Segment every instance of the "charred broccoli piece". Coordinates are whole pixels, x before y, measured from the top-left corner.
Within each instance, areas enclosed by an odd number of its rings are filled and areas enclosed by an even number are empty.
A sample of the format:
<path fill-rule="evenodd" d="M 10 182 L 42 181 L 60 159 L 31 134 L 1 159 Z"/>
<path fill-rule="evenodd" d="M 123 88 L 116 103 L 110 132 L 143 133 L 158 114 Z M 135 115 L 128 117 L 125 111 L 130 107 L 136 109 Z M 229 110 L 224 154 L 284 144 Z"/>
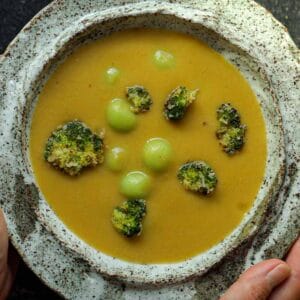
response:
<path fill-rule="evenodd" d="M 222 104 L 217 110 L 217 118 L 220 123 L 220 126 L 232 126 L 237 127 L 239 126 L 241 122 L 240 120 L 240 116 L 237 110 L 229 103 L 224 103 L 226 104 Z"/>
<path fill-rule="evenodd" d="M 181 184 L 188 190 L 200 193 L 206 195 L 212 192 L 215 188 L 217 184 L 217 178 L 215 173 L 213 169 L 206 163 L 202 161 L 192 161 L 184 164 L 178 169 L 177 177 Z"/>
<path fill-rule="evenodd" d="M 79 174 L 84 167 L 92 167 L 103 162 L 104 158 L 104 145 L 102 137 L 94 133 L 83 123 L 77 120 L 74 120 L 60 126 L 51 134 L 46 143 L 44 153 L 44 157 L 46 161 L 56 168 L 59 169 L 72 176 Z"/>
<path fill-rule="evenodd" d="M 224 151 L 225 152 L 230 155 L 232 155 L 243 147 L 245 135 L 246 127 L 245 125 L 241 125 L 238 127 L 220 127 L 217 131 L 217 138 L 219 139 Z"/>
<path fill-rule="evenodd" d="M 134 216 L 139 219 L 141 219 L 145 216 L 146 212 L 146 201 L 142 199 L 129 199 L 131 200 L 124 201 L 121 207 L 125 210 L 130 214 Z"/>
<path fill-rule="evenodd" d="M 164 114 L 167 120 L 171 120 L 174 121 L 179 120 L 183 118 L 188 108 L 193 101 L 195 101 L 199 90 L 198 89 L 194 90 L 189 90 L 185 87 L 183 86 L 179 86 L 173 90 L 167 98 L 167 99 L 164 106 Z"/>
<path fill-rule="evenodd" d="M 135 113 L 139 113 L 149 111 L 152 104 L 152 100 L 150 95 L 149 93 L 143 86 L 135 85 L 136 86 L 128 87 L 126 91 L 126 95 L 128 100 L 131 104 L 131 110 Z"/>
<path fill-rule="evenodd" d="M 220 141 L 221 146 L 222 146 L 224 151 L 229 155 L 233 155 L 243 147 L 245 139 L 246 126 L 241 124 L 240 116 L 238 112 L 230 103 L 226 103 L 221 105 L 217 110 L 217 118 L 219 122 L 219 127 L 216 132 L 216 136 Z"/>
<path fill-rule="evenodd" d="M 127 200 L 123 202 L 119 207 L 114 208 L 112 216 L 112 223 L 116 230 L 122 234 L 127 237 L 131 237 L 140 234 L 142 230 L 142 221 L 146 213 L 146 201 L 141 199 L 137 199 L 135 200 Z"/>

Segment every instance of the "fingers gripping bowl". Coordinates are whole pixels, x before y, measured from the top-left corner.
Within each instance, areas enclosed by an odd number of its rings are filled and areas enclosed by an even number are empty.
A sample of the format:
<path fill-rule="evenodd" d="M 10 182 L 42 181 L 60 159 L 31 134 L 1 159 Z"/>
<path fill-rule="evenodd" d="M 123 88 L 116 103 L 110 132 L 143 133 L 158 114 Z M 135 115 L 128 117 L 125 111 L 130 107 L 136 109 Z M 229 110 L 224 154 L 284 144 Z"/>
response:
<path fill-rule="evenodd" d="M 249 16 L 241 18 L 233 2 L 228 7 L 221 1 L 208 1 L 200 7 L 191 2 L 183 4 L 146 2 L 106 7 L 104 3 L 82 3 L 86 9 L 81 9 L 80 4 L 70 4 L 59 1 L 52 4 L 24 29 L 6 52 L 1 61 L 1 120 L 2 124 L 1 165 L 2 169 L 1 186 L 4 195 L 1 203 L 6 214 L 12 241 L 27 262 L 40 276 L 49 285 L 69 298 L 74 298 L 75 292 L 82 293 L 89 285 L 91 294 L 101 297 L 101 293 L 130 293 L 117 285 L 112 285 L 105 278 L 117 278 L 128 284 L 140 285 L 136 293 L 144 293 L 143 288 L 146 284 L 164 285 L 170 283 L 179 285 L 168 289 L 168 293 L 175 293 L 180 296 L 180 281 L 188 282 L 189 293 L 211 293 L 217 295 L 229 282 L 226 272 L 233 278 L 246 266 L 265 257 L 284 254 L 299 231 L 299 209 L 295 203 L 298 177 L 295 170 L 296 156 L 295 129 L 293 125 L 298 115 L 295 106 L 299 92 L 296 76 L 299 71 L 295 58 L 297 50 L 280 25 L 269 16 L 265 20 L 269 35 L 259 31 L 254 22 L 248 23 L 266 15 L 265 11 L 249 1 L 242 1 Z M 204 41 L 239 69 L 249 83 L 259 102 L 266 127 L 267 155 L 264 179 L 252 207 L 237 228 L 220 243 L 203 253 L 178 263 L 146 264 L 130 263 L 97 251 L 68 230 L 49 206 L 36 183 L 28 153 L 31 118 L 39 93 L 49 77 L 62 60 L 81 44 L 103 37 L 120 30 L 139 27 L 169 29 L 189 34 Z M 42 257 L 55 255 L 55 271 L 50 271 Z M 241 252 L 246 242 L 250 249 L 241 253 L 235 260 L 229 257 L 234 251 Z M 217 264 L 222 261 L 217 273 L 225 275 L 219 279 L 213 276 Z M 56 18 L 64 18 L 63 25 L 56 21 L 53 27 L 46 26 Z M 209 291 L 205 285 L 212 288 L 214 280 L 218 280 L 218 287 Z M 97 279 L 103 283 L 102 289 L 96 288 Z M 58 282 L 63 278 L 67 282 L 64 286 Z M 196 278 L 204 275 L 200 284 Z M 65 275 L 60 271 L 64 268 L 68 270 Z M 24 44 L 31 45 L 22 50 Z M 239 267 L 234 263 L 240 259 Z M 290 79 L 283 82 L 283 76 Z M 87 298 L 93 295 L 82 294 Z M 42 35 L 38 32 L 48 32 Z"/>

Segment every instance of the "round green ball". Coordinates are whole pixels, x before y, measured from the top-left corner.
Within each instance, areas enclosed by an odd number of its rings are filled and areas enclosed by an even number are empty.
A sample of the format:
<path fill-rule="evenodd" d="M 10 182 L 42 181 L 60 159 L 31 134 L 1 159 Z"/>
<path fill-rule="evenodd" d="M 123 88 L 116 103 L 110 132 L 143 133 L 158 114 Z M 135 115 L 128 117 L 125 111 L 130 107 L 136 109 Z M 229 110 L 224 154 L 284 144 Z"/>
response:
<path fill-rule="evenodd" d="M 117 172 L 121 171 L 125 167 L 127 158 L 127 155 L 126 150 L 120 147 L 115 147 L 111 149 L 110 149 L 106 155 L 106 164 L 108 168 L 112 171 Z"/>
<path fill-rule="evenodd" d="M 105 72 L 105 77 L 106 81 L 110 84 L 113 84 L 119 79 L 120 75 L 120 70 L 114 67 L 112 67 L 108 68 Z"/>
<path fill-rule="evenodd" d="M 163 50 L 157 50 L 154 54 L 154 61 L 157 67 L 161 68 L 162 69 L 167 69 L 171 68 L 175 66 L 175 57 L 170 53 Z"/>
<path fill-rule="evenodd" d="M 127 132 L 133 130 L 136 126 L 137 122 L 137 118 L 135 114 L 131 111 L 129 103 L 125 100 L 116 98 L 111 101 L 108 105 L 106 112 L 106 116 L 108 124 L 114 129 L 118 131 L 125 132 Z"/>
<path fill-rule="evenodd" d="M 120 186 L 120 191 L 122 194 L 130 199 L 143 199 L 149 195 L 151 187 L 151 181 L 150 177 L 146 174 L 140 171 L 132 171 L 127 174 L 122 178 Z"/>
<path fill-rule="evenodd" d="M 145 144 L 143 150 L 143 160 L 146 166 L 152 170 L 159 172 L 166 170 L 167 168 L 170 164 L 172 160 L 173 152 L 171 144 L 165 139 L 161 138 L 150 138 Z"/>

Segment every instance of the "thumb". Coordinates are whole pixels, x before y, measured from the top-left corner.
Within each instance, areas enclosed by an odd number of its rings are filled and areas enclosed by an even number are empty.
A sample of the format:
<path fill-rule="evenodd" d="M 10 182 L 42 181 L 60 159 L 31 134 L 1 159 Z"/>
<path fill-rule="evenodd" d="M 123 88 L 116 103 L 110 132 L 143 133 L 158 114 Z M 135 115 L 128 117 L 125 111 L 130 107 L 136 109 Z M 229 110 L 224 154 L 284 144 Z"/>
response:
<path fill-rule="evenodd" d="M 240 277 L 219 300 L 265 300 L 270 294 L 275 287 L 281 283 L 290 276 L 290 269 L 288 265 L 284 262 L 278 259 L 269 259 L 271 260 L 264 261 L 252 267 L 245 272 Z"/>
<path fill-rule="evenodd" d="M 14 279 L 18 264 L 18 256 L 14 253 L 16 253 L 13 248 L 9 248 L 8 235 L 4 215 L 0 208 L 0 300 L 6 299 L 8 294 L 10 290 Z M 12 263 L 8 266 L 8 260 Z M 9 254 L 8 252 L 9 249 Z"/>
<path fill-rule="evenodd" d="M 8 244 L 8 236 L 7 229 L 5 221 L 4 215 L 1 209 L 0 210 L 0 275 L 1 273 L 1 272 L 4 268 L 5 267 L 7 262 Z M 1 282 L 1 278 L 0 280 Z"/>

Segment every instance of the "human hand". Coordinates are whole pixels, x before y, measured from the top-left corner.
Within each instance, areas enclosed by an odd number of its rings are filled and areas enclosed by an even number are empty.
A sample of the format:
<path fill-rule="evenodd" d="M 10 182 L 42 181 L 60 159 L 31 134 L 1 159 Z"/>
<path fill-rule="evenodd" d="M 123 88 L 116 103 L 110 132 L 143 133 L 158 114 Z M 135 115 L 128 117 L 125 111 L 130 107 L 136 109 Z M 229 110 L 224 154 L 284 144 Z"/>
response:
<path fill-rule="evenodd" d="M 3 213 L 0 208 L 0 300 L 6 299 L 11 288 L 15 275 L 17 269 L 18 261 L 17 257 L 13 249 L 9 249 L 9 245 L 7 229 Z"/>
<path fill-rule="evenodd" d="M 244 273 L 240 277 L 219 300 L 296 300 L 300 300 L 300 237 L 291 249 L 287 256 L 285 261 L 274 259 L 267 260 L 257 264 L 250 268 Z"/>

